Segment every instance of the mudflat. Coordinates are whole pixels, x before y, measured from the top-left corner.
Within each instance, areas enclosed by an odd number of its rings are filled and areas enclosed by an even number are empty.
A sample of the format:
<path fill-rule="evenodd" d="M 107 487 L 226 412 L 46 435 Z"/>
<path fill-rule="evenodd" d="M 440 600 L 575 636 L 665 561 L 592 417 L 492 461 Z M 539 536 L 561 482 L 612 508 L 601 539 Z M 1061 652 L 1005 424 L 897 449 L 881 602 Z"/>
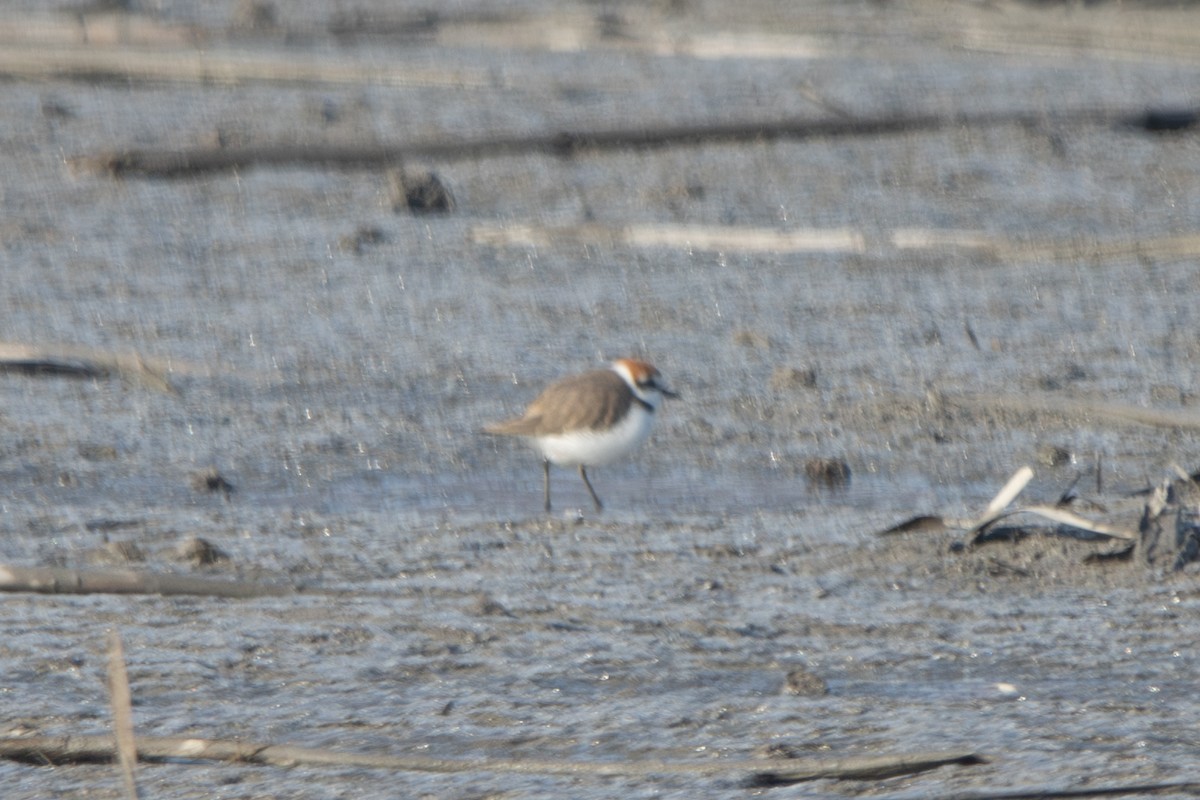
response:
<path fill-rule="evenodd" d="M 978 545 L 953 526 L 879 533 L 919 514 L 971 520 L 1022 465 L 1035 473 L 1015 505 L 1052 504 L 1070 493 L 1072 512 L 1136 534 L 1149 489 L 1196 469 L 1200 222 L 1196 10 L 1147 5 L 860 3 L 615 6 L 525 3 L 437 11 L 397 4 L 155 4 L 122 12 L 19 5 L 0 44 L 4 264 L 0 277 L 0 565 L 113 572 L 277 586 L 284 596 L 6 593 L 0 661 L 6 737 L 108 734 L 107 631 L 123 637 L 137 736 L 237 740 L 349 753 L 461 759 L 462 771 L 399 770 L 361 764 L 278 766 L 176 759 L 141 766 L 138 782 L 154 797 L 726 796 L 756 792 L 915 797 L 1182 783 L 1195 776 L 1196 566 L 1151 552 L 1146 541 L 1075 535 L 1041 519 L 1017 518 L 1011 537 Z M 649 359 L 678 392 L 635 459 L 589 472 L 607 507 L 598 515 L 575 473 L 555 471 L 555 514 L 542 513 L 540 462 L 518 443 L 479 435 L 484 423 L 516 414 L 550 381 L 624 355 Z M 744 770 L 588 772 L 595 764 L 764 762 L 958 751 L 987 760 L 868 780 L 822 779 L 793 789 L 753 787 Z M 109 764 L 0 761 L 7 798 L 120 796 L 121 778 Z M 1192 507 L 1185 493 L 1162 541 L 1186 551 Z M 584 765 L 575 773 L 487 769 L 480 759 Z"/>

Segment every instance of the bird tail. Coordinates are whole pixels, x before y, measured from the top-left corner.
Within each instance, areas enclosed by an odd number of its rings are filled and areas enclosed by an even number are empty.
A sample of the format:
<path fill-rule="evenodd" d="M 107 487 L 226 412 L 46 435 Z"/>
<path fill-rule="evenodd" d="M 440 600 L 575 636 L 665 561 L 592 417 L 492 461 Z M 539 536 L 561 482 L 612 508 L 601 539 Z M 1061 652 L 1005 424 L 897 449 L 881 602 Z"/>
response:
<path fill-rule="evenodd" d="M 518 418 L 489 424 L 482 429 L 483 434 L 505 436 L 527 436 L 532 434 L 531 426 L 528 420 Z"/>

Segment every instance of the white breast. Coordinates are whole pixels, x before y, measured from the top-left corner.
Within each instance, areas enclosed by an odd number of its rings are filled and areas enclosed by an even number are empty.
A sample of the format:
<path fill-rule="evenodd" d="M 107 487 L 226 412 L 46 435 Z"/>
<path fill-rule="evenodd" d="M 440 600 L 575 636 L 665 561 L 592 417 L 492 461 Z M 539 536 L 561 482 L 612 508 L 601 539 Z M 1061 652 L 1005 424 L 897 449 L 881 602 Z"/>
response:
<path fill-rule="evenodd" d="M 580 464 L 587 466 L 600 466 L 621 458 L 636 448 L 647 438 L 653 424 L 653 414 L 635 402 L 624 418 L 615 426 L 605 431 L 583 430 L 536 438 L 533 443 L 546 459 L 559 466 L 572 466 Z"/>

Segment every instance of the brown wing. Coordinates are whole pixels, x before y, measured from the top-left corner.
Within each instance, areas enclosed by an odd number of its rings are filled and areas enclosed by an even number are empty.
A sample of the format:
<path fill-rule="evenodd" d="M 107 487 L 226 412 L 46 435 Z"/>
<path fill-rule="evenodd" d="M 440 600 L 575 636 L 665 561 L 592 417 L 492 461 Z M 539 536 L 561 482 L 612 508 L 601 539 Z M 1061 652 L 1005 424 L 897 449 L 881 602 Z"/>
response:
<path fill-rule="evenodd" d="M 530 405 L 522 417 L 488 426 L 484 431 L 495 434 L 524 436 L 555 435 L 571 430 L 604 428 L 611 425 L 628 411 L 634 396 L 622 378 L 611 370 L 604 369 L 566 378 L 547 387 Z M 606 402 L 596 403 L 596 397 L 606 398 Z"/>

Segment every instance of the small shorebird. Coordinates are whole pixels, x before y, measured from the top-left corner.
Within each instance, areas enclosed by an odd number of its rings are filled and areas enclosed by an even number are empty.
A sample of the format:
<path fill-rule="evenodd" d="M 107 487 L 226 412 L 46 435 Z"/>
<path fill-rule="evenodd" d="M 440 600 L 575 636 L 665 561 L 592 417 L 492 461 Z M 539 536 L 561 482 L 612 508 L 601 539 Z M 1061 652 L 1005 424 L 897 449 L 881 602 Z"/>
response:
<path fill-rule="evenodd" d="M 484 431 L 490 434 L 525 437 L 543 456 L 545 510 L 551 511 L 550 465 L 576 466 L 599 512 L 603 506 L 587 475 L 587 467 L 608 464 L 628 454 L 643 442 L 650 432 L 656 410 L 663 398 L 679 397 L 665 385 L 658 370 L 646 362 L 623 358 L 615 361 L 607 368 L 568 377 L 550 385 L 529 405 L 522 417 L 486 426 Z"/>

